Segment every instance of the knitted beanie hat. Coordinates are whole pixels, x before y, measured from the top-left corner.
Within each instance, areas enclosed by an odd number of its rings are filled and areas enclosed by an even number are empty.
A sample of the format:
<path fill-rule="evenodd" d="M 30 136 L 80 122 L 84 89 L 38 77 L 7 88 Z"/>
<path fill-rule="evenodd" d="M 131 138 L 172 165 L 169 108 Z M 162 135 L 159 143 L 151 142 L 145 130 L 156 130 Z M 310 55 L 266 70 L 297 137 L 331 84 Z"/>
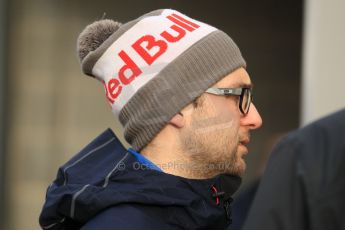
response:
<path fill-rule="evenodd" d="M 246 66 L 239 49 L 230 37 L 223 32 L 209 25 L 190 18 L 174 10 L 166 9 L 153 11 L 125 24 L 120 23 L 110 20 L 102 20 L 94 22 L 85 28 L 78 38 L 78 52 L 81 62 L 83 72 L 100 80 L 104 85 L 106 97 L 112 108 L 113 112 L 124 127 L 124 137 L 135 150 L 139 151 L 149 143 L 169 121 L 173 116 L 203 93 L 208 88 L 237 68 Z"/>

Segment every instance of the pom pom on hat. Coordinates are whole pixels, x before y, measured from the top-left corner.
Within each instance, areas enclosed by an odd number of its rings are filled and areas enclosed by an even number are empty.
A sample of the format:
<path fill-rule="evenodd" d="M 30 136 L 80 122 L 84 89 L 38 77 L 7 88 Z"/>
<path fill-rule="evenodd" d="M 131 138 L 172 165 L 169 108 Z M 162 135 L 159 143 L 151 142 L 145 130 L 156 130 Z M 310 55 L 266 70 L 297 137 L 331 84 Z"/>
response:
<path fill-rule="evenodd" d="M 104 19 L 102 20 L 96 21 L 86 27 L 81 33 L 78 38 L 77 43 L 77 51 L 79 58 L 80 62 L 84 61 L 83 60 L 90 52 L 95 50 L 107 39 L 116 31 L 118 30 L 121 25 L 121 23 L 110 19 Z"/>

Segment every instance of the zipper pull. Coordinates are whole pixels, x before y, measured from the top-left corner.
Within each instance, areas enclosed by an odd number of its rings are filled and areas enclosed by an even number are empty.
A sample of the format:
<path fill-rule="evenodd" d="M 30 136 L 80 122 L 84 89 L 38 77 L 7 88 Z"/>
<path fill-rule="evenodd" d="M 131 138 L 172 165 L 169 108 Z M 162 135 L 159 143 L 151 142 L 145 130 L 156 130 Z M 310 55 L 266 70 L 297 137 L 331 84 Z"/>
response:
<path fill-rule="evenodd" d="M 233 200 L 232 198 L 227 199 L 229 200 L 224 201 L 224 207 L 226 214 L 226 218 L 229 223 L 232 224 L 232 209 L 231 204 Z"/>

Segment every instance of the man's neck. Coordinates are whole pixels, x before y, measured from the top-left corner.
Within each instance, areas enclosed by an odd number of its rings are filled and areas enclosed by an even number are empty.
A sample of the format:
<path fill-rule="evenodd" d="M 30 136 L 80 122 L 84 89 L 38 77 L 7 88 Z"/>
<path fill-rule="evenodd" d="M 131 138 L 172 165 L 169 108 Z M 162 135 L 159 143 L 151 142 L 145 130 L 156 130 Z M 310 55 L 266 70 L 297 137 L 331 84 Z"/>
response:
<path fill-rule="evenodd" d="M 219 174 L 218 172 L 210 172 L 209 170 L 205 170 L 205 166 L 203 163 L 199 163 L 193 160 L 192 155 L 184 150 L 181 146 L 180 139 L 178 138 L 179 134 L 175 130 L 168 126 L 167 126 L 161 130 L 161 131 L 140 153 L 162 170 L 166 173 L 186 178 L 193 179 L 207 179 L 215 176 Z"/>
<path fill-rule="evenodd" d="M 177 148 L 162 148 L 160 149 L 149 146 L 141 151 L 142 155 L 152 162 L 164 172 L 173 175 L 191 179 L 207 179 L 217 175 L 205 175 L 205 170 L 201 170 L 205 167 L 201 165 L 197 165 L 197 163 L 186 157 L 188 154 L 181 151 Z"/>

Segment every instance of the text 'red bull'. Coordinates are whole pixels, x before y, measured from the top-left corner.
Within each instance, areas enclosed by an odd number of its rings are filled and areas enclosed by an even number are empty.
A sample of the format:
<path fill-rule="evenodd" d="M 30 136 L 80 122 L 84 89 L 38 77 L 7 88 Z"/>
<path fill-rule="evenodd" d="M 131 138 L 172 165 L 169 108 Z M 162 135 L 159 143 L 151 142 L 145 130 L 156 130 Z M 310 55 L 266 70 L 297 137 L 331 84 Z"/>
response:
<path fill-rule="evenodd" d="M 175 43 L 179 41 L 184 38 L 187 32 L 192 32 L 200 26 L 174 13 L 166 17 L 175 24 L 169 27 L 176 32 L 176 35 L 172 35 L 167 31 L 163 31 L 158 38 L 148 34 L 141 37 L 131 45 L 131 46 L 148 65 L 152 64 L 163 54 L 164 54 L 169 47 L 169 43 Z M 142 71 L 126 52 L 122 50 L 117 54 L 122 60 L 125 64 L 118 70 L 118 78 L 112 78 L 106 83 L 104 80 L 103 82 L 108 100 L 112 105 L 121 93 L 122 88 L 129 84 L 137 77 L 142 73 Z M 157 50 L 154 54 L 148 52 L 154 48 Z"/>

